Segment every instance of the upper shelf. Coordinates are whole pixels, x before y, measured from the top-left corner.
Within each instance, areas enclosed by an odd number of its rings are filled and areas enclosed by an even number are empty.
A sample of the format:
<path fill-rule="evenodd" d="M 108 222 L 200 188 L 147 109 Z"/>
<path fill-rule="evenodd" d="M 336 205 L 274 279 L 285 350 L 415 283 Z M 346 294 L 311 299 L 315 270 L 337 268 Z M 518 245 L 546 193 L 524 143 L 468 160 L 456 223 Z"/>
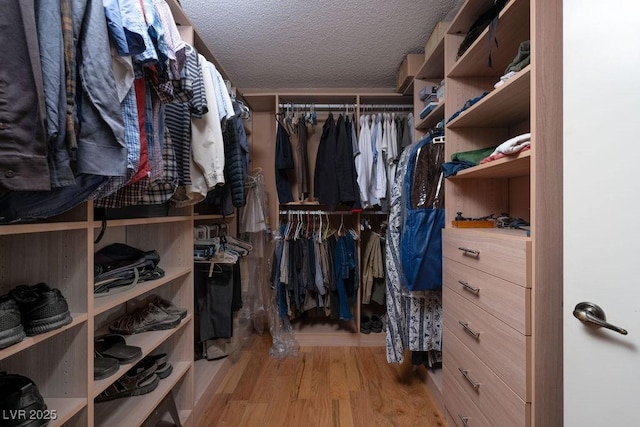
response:
<path fill-rule="evenodd" d="M 426 116 L 415 124 L 415 128 L 421 130 L 427 130 L 432 128 L 440 121 L 444 118 L 445 106 L 445 102 L 442 102 Z"/>
<path fill-rule="evenodd" d="M 449 26 L 449 22 L 439 22 L 434 28 L 425 46 L 425 61 L 416 74 L 415 79 L 431 79 L 438 80 L 444 78 L 444 37 Z"/>
<path fill-rule="evenodd" d="M 530 92 L 531 66 L 528 66 L 508 80 L 500 87 L 494 90 L 481 100 L 446 125 L 451 129 L 467 127 L 479 127 L 483 128 L 494 127 L 506 127 L 528 120 L 530 113 Z"/>
<path fill-rule="evenodd" d="M 495 41 L 490 39 L 490 26 L 486 28 L 461 57 L 457 60 L 448 73 L 448 77 L 470 77 L 491 76 L 498 77 L 504 74 L 505 69 L 513 60 L 517 54 L 520 43 L 530 39 L 529 12 L 530 14 L 529 0 L 511 0 L 500 12 L 498 22 L 493 31 L 491 38 L 495 37 Z M 462 24 L 470 19 L 468 15 L 479 8 L 465 8 L 464 14 L 452 23 L 448 34 L 456 34 L 461 42 L 472 22 L 463 29 Z M 468 0 L 474 5 L 492 3 L 491 1 Z M 491 68 L 489 64 L 489 58 L 491 58 Z M 477 17 L 483 12 L 478 12 Z M 486 10 L 480 7 L 481 11 Z"/>
<path fill-rule="evenodd" d="M 507 156 L 490 162 L 459 171 L 457 175 L 449 177 L 449 179 L 469 179 L 492 178 L 512 178 L 522 176 L 528 176 L 530 173 L 530 166 L 531 150 L 527 150 L 512 156 Z"/>

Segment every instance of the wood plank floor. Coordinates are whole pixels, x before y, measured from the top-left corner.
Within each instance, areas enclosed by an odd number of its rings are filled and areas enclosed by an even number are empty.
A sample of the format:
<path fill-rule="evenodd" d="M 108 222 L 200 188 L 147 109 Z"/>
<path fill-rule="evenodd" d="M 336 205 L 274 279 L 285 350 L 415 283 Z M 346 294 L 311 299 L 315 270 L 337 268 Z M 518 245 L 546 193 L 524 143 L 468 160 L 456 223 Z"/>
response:
<path fill-rule="evenodd" d="M 194 423 L 199 427 L 218 426 L 278 427 L 371 426 L 446 426 L 446 422 L 424 385 L 426 373 L 425 368 L 413 369 L 409 365 L 387 364 L 384 347 L 301 347 L 299 356 L 278 360 L 269 356 L 271 338 L 266 334 L 261 337 L 257 336 L 241 353 L 219 384 L 213 397 L 202 417 Z"/>

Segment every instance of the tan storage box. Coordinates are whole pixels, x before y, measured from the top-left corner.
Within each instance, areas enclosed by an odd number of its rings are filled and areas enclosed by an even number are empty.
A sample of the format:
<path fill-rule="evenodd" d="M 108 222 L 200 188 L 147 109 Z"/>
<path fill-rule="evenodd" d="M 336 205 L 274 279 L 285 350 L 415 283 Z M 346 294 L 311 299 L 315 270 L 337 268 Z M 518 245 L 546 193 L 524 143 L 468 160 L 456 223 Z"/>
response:
<path fill-rule="evenodd" d="M 425 61 L 428 60 L 438 46 L 438 45 L 443 39 L 450 24 L 450 21 L 442 21 L 437 23 L 427 41 L 425 45 L 424 58 Z"/>
<path fill-rule="evenodd" d="M 403 94 L 408 87 L 409 87 L 413 80 L 413 78 L 424 62 L 424 55 L 420 53 L 421 54 L 407 54 L 398 69 L 397 76 L 397 82 L 396 91 Z"/>

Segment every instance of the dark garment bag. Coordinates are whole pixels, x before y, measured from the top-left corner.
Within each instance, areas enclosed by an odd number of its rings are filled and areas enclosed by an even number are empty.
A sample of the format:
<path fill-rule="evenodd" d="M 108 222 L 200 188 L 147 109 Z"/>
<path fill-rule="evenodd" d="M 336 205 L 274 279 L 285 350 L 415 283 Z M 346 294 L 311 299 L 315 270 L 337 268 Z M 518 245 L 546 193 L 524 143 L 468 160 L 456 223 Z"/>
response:
<path fill-rule="evenodd" d="M 411 201 L 412 187 L 412 179 L 417 155 L 424 146 L 431 143 L 431 138 L 420 142 L 413 147 L 404 179 L 405 209 L 405 219 L 402 230 L 400 245 L 402 266 L 407 288 L 413 291 L 437 290 L 442 288 L 442 230 L 444 226 L 445 209 L 437 208 L 413 208 Z"/>

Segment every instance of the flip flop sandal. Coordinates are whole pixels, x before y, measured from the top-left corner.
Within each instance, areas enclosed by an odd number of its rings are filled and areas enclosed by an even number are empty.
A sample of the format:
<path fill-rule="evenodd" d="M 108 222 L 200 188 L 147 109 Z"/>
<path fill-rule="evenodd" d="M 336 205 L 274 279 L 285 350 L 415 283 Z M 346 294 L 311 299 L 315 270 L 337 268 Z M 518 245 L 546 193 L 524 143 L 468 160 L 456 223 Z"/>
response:
<path fill-rule="evenodd" d="M 121 398 L 141 395 L 149 393 L 156 389 L 160 379 L 156 373 L 157 366 L 155 362 L 147 363 L 140 362 L 133 367 L 101 393 L 95 399 L 95 403 L 103 402 Z"/>
<path fill-rule="evenodd" d="M 94 358 L 94 380 L 100 380 L 109 377 L 117 372 L 119 368 L 120 364 L 118 360 L 114 358 L 108 357 L 103 357 L 98 354 L 96 354 Z"/>
<path fill-rule="evenodd" d="M 120 364 L 130 363 L 142 355 L 142 351 L 140 347 L 127 345 L 125 339 L 122 335 L 114 334 L 106 334 L 96 337 L 94 340 L 94 348 L 97 354 L 103 357 L 107 357 L 117 359 Z"/>
<path fill-rule="evenodd" d="M 165 353 L 159 353 L 161 354 L 148 355 L 141 361 L 146 363 L 155 362 L 157 366 L 156 373 L 161 380 L 169 376 L 172 372 L 172 365 L 168 361 L 168 355 Z"/>

